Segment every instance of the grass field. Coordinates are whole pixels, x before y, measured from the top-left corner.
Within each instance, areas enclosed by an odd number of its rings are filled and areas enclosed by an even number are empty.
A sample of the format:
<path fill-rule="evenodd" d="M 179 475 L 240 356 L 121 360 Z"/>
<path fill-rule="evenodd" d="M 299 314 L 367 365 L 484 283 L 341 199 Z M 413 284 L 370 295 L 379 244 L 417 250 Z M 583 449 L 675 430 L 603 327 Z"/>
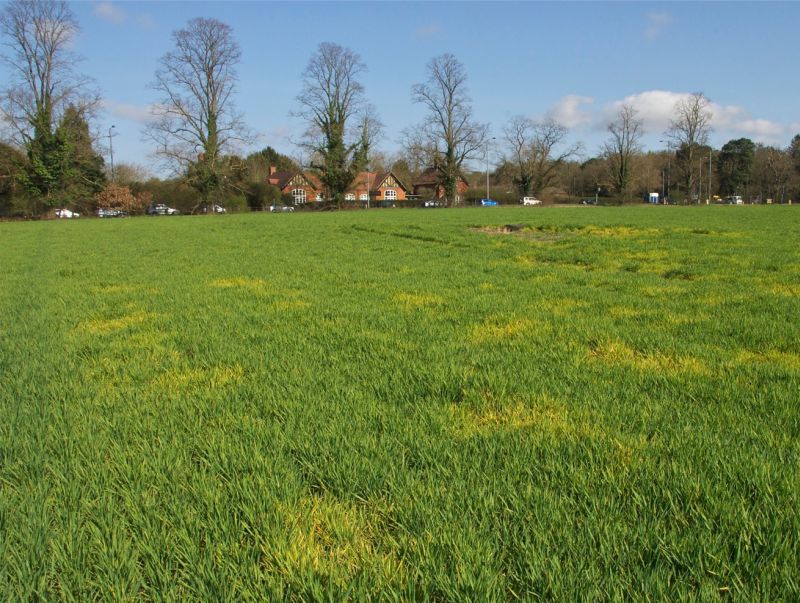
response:
<path fill-rule="evenodd" d="M 800 208 L 774 207 L 496 208 L 0 223 L 0 600 L 310 601 L 375 600 L 497 601 L 506 600 L 798 601 L 800 590 Z M 500 231 L 507 222 L 526 226 L 509 234 Z"/>

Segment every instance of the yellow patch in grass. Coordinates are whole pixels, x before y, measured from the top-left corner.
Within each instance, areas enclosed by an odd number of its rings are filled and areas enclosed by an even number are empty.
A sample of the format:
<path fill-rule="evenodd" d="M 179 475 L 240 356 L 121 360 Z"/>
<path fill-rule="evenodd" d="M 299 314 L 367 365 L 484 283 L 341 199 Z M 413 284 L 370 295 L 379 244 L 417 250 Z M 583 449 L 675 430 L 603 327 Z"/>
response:
<path fill-rule="evenodd" d="M 784 352 L 776 350 L 769 350 L 763 353 L 757 353 L 746 350 L 741 350 L 737 356 L 737 360 L 739 364 L 766 364 L 778 366 L 781 368 L 796 371 L 800 371 L 800 355 L 788 352 Z"/>
<path fill-rule="evenodd" d="M 210 282 L 211 286 L 219 288 L 242 288 L 253 291 L 261 291 L 265 290 L 267 286 L 267 282 L 262 279 L 251 279 L 240 277 L 235 278 L 219 279 Z"/>
<path fill-rule="evenodd" d="M 416 294 L 414 293 L 400 292 L 393 295 L 393 299 L 404 311 L 411 311 L 421 308 L 432 307 L 444 304 L 444 299 L 440 296 L 435 294 L 425 293 Z"/>
<path fill-rule="evenodd" d="M 552 300 L 548 305 L 550 306 L 550 310 L 557 316 L 568 316 L 579 310 L 581 310 L 592 307 L 589 302 L 572 298 L 558 298 Z"/>
<path fill-rule="evenodd" d="M 244 374 L 243 368 L 237 364 L 229 366 L 217 366 L 206 368 L 198 367 L 180 370 L 169 370 L 160 374 L 153 382 L 154 386 L 165 391 L 182 392 L 188 388 L 215 389 L 220 389 L 230 384 L 239 382 Z"/>
<path fill-rule="evenodd" d="M 800 296 L 800 285 L 792 285 L 781 283 L 774 283 L 765 289 L 770 293 L 779 296 L 796 297 Z"/>
<path fill-rule="evenodd" d="M 703 361 L 698 358 L 689 356 L 675 356 L 659 353 L 644 353 L 633 349 L 623 342 L 618 340 L 604 342 L 594 347 L 588 352 L 591 360 L 602 362 L 611 366 L 620 366 L 645 372 L 656 371 L 670 374 L 711 375 L 710 371 Z"/>
<path fill-rule="evenodd" d="M 284 547 L 262 548 L 262 558 L 265 565 L 292 581 L 311 571 L 324 575 L 341 587 L 347 586 L 358 572 L 368 568 L 382 575 L 385 581 L 396 580 L 403 572 L 403 565 L 392 555 L 376 551 L 374 518 L 368 508 L 345 504 L 328 495 L 304 498 L 295 504 L 278 504 L 278 513 L 282 517 L 288 537 Z"/>
<path fill-rule="evenodd" d="M 538 323 L 533 320 L 525 318 L 517 318 L 505 321 L 488 320 L 482 323 L 473 326 L 471 332 L 471 338 L 473 342 L 479 343 L 509 339 L 521 335 L 534 329 Z"/>
<path fill-rule="evenodd" d="M 114 319 L 97 319 L 85 321 L 79 324 L 78 330 L 93 334 L 105 334 L 124 329 L 143 323 L 148 320 L 154 318 L 157 314 L 138 311 L 129 315 Z"/>
<path fill-rule="evenodd" d="M 519 400 L 511 400 L 505 405 L 499 405 L 495 402 L 491 403 L 490 407 L 478 410 L 468 408 L 458 404 L 450 404 L 453 433 L 461 437 L 469 437 L 477 435 L 486 435 L 499 431 L 538 428 L 564 436 L 576 437 L 590 435 L 592 430 L 585 422 L 573 420 L 564 405 L 547 396 L 542 396 L 537 401 L 525 403 Z"/>
<path fill-rule="evenodd" d="M 303 310 L 308 308 L 312 305 L 310 303 L 302 300 L 292 299 L 294 300 L 276 300 L 269 305 L 274 309 L 279 311 L 292 310 Z"/>
<path fill-rule="evenodd" d="M 613 306 L 608 312 L 609 316 L 613 318 L 627 319 L 631 319 L 636 318 L 642 315 L 642 312 L 629 307 L 623 306 Z"/>
<path fill-rule="evenodd" d="M 619 238 L 642 237 L 655 236 L 661 233 L 659 230 L 654 228 L 637 228 L 622 226 L 611 227 L 607 226 L 603 227 L 599 226 L 590 225 L 583 229 L 584 233 L 600 236 Z"/>

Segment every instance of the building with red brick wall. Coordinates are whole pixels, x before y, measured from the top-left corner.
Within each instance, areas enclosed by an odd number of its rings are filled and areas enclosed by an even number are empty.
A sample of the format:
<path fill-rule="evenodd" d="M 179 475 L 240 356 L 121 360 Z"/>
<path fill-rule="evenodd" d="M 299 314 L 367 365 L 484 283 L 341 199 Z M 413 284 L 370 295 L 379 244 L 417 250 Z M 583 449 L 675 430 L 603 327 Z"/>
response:
<path fill-rule="evenodd" d="M 409 193 L 409 189 L 390 171 L 384 173 L 362 172 L 358 173 L 350 189 L 346 192 L 345 201 L 361 201 L 390 202 L 405 201 Z"/>
<path fill-rule="evenodd" d="M 317 178 L 312 175 L 308 175 L 302 172 L 277 172 L 274 166 L 270 166 L 270 173 L 268 177 L 268 183 L 279 188 L 281 192 L 292 196 L 294 205 L 302 205 L 308 202 L 323 201 L 323 193 L 321 184 Z"/>

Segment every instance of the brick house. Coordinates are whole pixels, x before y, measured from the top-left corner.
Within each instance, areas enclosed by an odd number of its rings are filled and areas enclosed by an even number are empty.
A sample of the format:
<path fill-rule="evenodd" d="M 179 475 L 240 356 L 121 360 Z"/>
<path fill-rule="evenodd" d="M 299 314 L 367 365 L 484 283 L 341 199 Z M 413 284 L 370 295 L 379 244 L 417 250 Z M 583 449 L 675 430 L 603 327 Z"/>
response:
<path fill-rule="evenodd" d="M 345 195 L 345 201 L 368 201 L 385 202 L 405 201 L 409 192 L 408 188 L 390 171 L 384 173 L 360 172 Z"/>
<path fill-rule="evenodd" d="M 270 166 L 269 170 L 268 183 L 279 188 L 281 192 L 292 196 L 294 205 L 302 205 L 310 201 L 323 201 L 322 186 L 318 179 L 312 175 L 308 175 L 302 172 L 278 172 L 274 166 Z"/>
<path fill-rule="evenodd" d="M 416 196 L 438 199 L 443 199 L 445 195 L 445 189 L 443 185 L 439 183 L 439 174 L 437 168 L 431 167 L 422 172 L 413 185 L 413 194 Z M 466 192 L 469 188 L 469 184 L 463 176 L 459 176 L 456 187 L 456 196 L 455 203 L 459 203 Z"/>

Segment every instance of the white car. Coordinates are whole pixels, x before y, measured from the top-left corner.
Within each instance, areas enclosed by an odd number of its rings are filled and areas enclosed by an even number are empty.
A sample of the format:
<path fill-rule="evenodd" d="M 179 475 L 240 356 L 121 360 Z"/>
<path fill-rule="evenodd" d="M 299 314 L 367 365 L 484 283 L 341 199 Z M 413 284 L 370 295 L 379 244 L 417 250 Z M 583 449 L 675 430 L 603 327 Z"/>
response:
<path fill-rule="evenodd" d="M 65 208 L 55 209 L 55 215 L 59 218 L 79 218 L 80 214 Z"/>
<path fill-rule="evenodd" d="M 534 197 L 523 197 L 522 202 L 523 205 L 527 206 L 538 205 L 542 203 L 541 200 L 538 199 Z"/>

